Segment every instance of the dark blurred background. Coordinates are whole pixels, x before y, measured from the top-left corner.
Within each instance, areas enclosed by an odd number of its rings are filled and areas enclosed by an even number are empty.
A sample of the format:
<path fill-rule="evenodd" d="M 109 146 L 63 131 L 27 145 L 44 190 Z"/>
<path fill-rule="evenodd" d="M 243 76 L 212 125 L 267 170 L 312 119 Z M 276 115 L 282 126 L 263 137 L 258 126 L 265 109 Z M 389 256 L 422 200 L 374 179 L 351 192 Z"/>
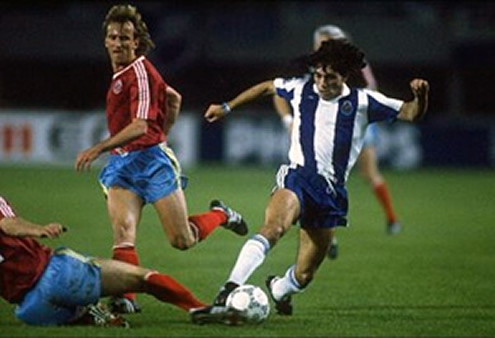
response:
<path fill-rule="evenodd" d="M 275 76 L 294 58 L 311 50 L 313 29 L 322 24 L 331 23 L 339 25 L 350 33 L 354 41 L 365 51 L 378 79 L 381 90 L 393 96 L 409 94 L 407 81 L 415 76 L 425 77 L 431 82 L 432 92 L 431 108 L 435 115 L 475 117 L 489 117 L 495 114 L 491 100 L 495 75 L 495 6 L 492 2 L 470 1 L 465 2 L 351 1 L 271 1 L 187 2 L 137 2 L 157 46 L 150 56 L 167 81 L 184 93 L 186 107 L 201 108 L 211 101 L 223 99 L 256 82 Z M 70 109 L 90 109 L 103 106 L 110 75 L 110 67 L 103 46 L 101 23 L 112 2 L 30 2 L 9 2 L 0 4 L 0 101 L 2 107 L 46 107 Z"/>
<path fill-rule="evenodd" d="M 291 60 L 311 50 L 313 30 L 319 25 L 332 23 L 341 26 L 365 52 L 377 78 L 380 90 L 389 96 L 407 99 L 411 97 L 408 82 L 414 77 L 424 77 L 430 81 L 431 91 L 430 111 L 423 128 L 436 125 L 473 126 L 473 134 L 463 129 L 457 134 L 460 138 L 478 135 L 477 129 L 495 124 L 495 109 L 492 103 L 495 73 L 495 4 L 487 1 L 225 1 L 200 2 L 178 1 L 148 2 L 134 2 L 142 13 L 157 47 L 149 56 L 166 81 L 182 93 L 184 110 L 201 115 L 210 102 L 224 101 L 254 83 L 278 76 Z M 6 2 L 0 4 L 0 109 L 62 109 L 68 111 L 103 110 L 106 91 L 111 77 L 111 70 L 103 44 L 101 24 L 107 11 L 116 2 L 86 2 L 67 1 L 50 3 L 32 2 Z M 271 109 L 271 102 L 258 103 L 262 108 Z M 479 142 L 491 142 L 492 138 L 485 136 Z M 490 127 L 486 135 L 494 132 Z"/>

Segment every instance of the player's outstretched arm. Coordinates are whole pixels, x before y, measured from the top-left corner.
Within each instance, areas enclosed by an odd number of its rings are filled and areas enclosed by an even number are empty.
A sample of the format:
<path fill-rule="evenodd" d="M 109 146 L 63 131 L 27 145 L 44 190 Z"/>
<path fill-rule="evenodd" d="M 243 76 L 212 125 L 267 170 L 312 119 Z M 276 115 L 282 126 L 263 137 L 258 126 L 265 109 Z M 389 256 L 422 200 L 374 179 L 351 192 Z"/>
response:
<path fill-rule="evenodd" d="M 254 100 L 262 96 L 275 95 L 275 89 L 272 79 L 258 84 L 253 86 L 242 92 L 233 99 L 223 104 L 214 104 L 210 105 L 206 112 L 204 116 L 208 122 L 213 122 L 219 119 L 232 110 L 237 107 Z"/>
<path fill-rule="evenodd" d="M 404 103 L 402 106 L 397 119 L 408 121 L 415 122 L 423 118 L 427 110 L 428 106 L 429 83 L 425 80 L 421 79 L 413 79 L 410 83 L 411 90 L 414 96 L 413 100 Z"/>
<path fill-rule="evenodd" d="M 8 235 L 18 237 L 40 237 L 55 238 L 59 236 L 62 232 L 67 231 L 65 227 L 58 223 L 50 223 L 46 225 L 41 225 L 30 222 L 20 217 L 11 217 L 7 218 L 0 219 L 0 229 Z"/>

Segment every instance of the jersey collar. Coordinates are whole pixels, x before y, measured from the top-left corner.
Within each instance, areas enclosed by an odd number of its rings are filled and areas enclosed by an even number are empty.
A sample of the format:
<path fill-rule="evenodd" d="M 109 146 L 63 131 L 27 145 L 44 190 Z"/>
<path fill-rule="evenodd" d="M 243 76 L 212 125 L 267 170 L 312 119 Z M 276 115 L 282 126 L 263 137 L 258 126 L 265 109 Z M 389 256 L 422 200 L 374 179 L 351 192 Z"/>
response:
<path fill-rule="evenodd" d="M 322 97 L 318 95 L 319 97 L 322 101 L 331 102 L 339 100 L 341 98 L 349 95 L 351 91 L 349 87 L 348 87 L 346 83 L 344 83 L 342 93 L 338 96 L 330 100 L 326 100 L 322 98 Z M 317 94 L 318 94 L 318 90 L 316 85 L 317 84 L 313 83 L 313 91 Z"/>
<path fill-rule="evenodd" d="M 119 76 L 130 68 L 136 63 L 141 61 L 144 60 L 145 56 L 143 55 L 137 58 L 127 66 L 121 70 L 113 74 L 113 79 L 117 78 Z"/>

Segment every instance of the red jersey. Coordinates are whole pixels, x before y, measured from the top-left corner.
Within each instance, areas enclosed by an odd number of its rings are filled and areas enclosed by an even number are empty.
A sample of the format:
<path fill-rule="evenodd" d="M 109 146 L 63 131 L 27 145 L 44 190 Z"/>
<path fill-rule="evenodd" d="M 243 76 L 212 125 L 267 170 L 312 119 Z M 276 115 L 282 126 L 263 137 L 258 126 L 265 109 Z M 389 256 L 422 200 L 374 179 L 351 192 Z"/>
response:
<path fill-rule="evenodd" d="M 113 79 L 107 94 L 106 105 L 106 114 L 109 131 L 111 136 L 114 136 L 128 125 L 136 118 L 144 119 L 148 121 L 148 128 L 146 134 L 117 149 L 111 151 L 112 154 L 142 149 L 166 141 L 166 137 L 163 131 L 163 127 L 166 120 L 167 111 L 166 92 L 167 85 L 161 76 L 151 63 L 142 55 L 126 67 L 113 75 Z"/>
<path fill-rule="evenodd" d="M 34 285 L 38 280 L 47 264 L 52 253 L 52 249 L 42 245 L 33 239 L 24 237 L 23 238 L 10 236 L 0 230 L 0 296 L 11 303 L 17 303 L 21 302 L 24 296 Z M 0 196 L 0 221 L 4 218 L 12 218 L 16 216 L 14 211 L 5 199 Z"/>

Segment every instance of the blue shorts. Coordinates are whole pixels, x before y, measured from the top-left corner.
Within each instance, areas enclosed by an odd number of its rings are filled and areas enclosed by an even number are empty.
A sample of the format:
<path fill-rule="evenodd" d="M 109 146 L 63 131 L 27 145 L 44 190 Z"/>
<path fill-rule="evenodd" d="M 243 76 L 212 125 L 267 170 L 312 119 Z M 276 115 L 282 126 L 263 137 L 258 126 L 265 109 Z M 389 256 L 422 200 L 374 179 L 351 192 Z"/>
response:
<path fill-rule="evenodd" d="M 378 126 L 376 123 L 368 124 L 365 134 L 363 143 L 363 147 L 376 147 L 378 143 Z"/>
<path fill-rule="evenodd" d="M 55 251 L 38 282 L 26 295 L 15 311 L 16 317 L 27 324 L 34 325 L 57 325 L 66 324 L 78 314 L 82 306 L 98 303 L 101 293 L 101 274 L 99 266 L 90 258 L 77 253 L 67 248 L 60 248 Z"/>
<path fill-rule="evenodd" d="M 309 172 L 302 167 L 294 167 L 286 165 L 282 165 L 277 174 L 277 185 L 274 189 L 281 188 L 285 188 L 294 192 L 299 199 L 301 211 L 299 221 L 302 228 L 329 228 L 339 226 L 347 226 L 347 220 L 348 204 L 347 191 L 344 186 L 332 186 L 324 177 L 313 172 Z"/>
<path fill-rule="evenodd" d="M 111 187 L 118 186 L 124 188 L 133 192 L 142 198 L 145 203 L 152 203 L 172 193 L 180 187 L 184 189 L 186 184 L 186 179 L 181 176 L 181 171 L 179 163 L 172 150 L 163 143 L 145 149 L 117 155 L 110 155 L 109 160 L 100 173 L 99 180 L 106 195 Z"/>

